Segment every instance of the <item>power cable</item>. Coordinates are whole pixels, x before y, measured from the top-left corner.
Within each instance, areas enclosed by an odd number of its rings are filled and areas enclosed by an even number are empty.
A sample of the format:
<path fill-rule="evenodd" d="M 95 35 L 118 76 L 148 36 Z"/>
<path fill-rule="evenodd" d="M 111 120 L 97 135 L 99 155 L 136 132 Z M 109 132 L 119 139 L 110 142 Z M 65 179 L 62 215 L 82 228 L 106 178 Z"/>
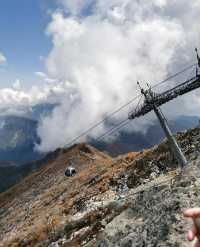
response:
<path fill-rule="evenodd" d="M 107 120 L 109 119 L 117 113 L 119 112 L 127 106 L 129 105 L 139 98 L 142 95 L 138 95 L 132 99 L 125 104 L 123 105 L 119 108 L 114 111 L 102 120 L 98 122 L 89 128 L 78 136 L 73 139 L 68 143 L 65 146 L 73 145 L 71 144 L 73 143 L 82 137 L 88 134 L 89 132 L 103 123 Z"/>
<path fill-rule="evenodd" d="M 111 118 L 111 117 L 119 112 L 132 103 L 140 97 L 142 95 L 138 95 L 132 99 L 114 111 L 112 112 L 102 120 L 98 122 L 76 137 L 66 144 L 65 147 L 67 147 L 71 145 L 82 137 L 87 135 L 92 130 L 102 124 L 107 120 Z M 175 74 L 168 77 L 162 81 L 159 82 L 152 86 L 152 88 L 158 87 L 160 85 L 181 74 L 183 73 L 194 66 L 195 66 L 198 64 L 196 63 L 193 64 L 176 73 Z M 121 122 L 120 122 L 118 126 L 115 126 L 116 129 L 119 125 L 121 125 L 123 121 Z M 114 129 L 113 127 L 110 131 L 113 129 Z"/>
<path fill-rule="evenodd" d="M 193 64 L 189 66 L 188 66 L 182 70 L 176 73 L 175 74 L 168 77 L 162 81 L 157 83 L 151 87 L 153 88 L 157 87 L 162 84 L 165 83 L 165 82 L 170 80 L 185 72 L 191 68 L 197 65 L 197 63 L 195 63 Z"/>
<path fill-rule="evenodd" d="M 118 125 L 112 128 L 96 139 L 96 141 L 98 141 L 102 139 L 106 136 L 108 136 L 112 134 L 123 127 L 129 123 L 130 123 L 130 120 L 128 119 L 124 119 L 126 120 L 121 121 Z"/>
<path fill-rule="evenodd" d="M 110 129 L 106 132 L 97 138 L 96 141 L 103 139 L 105 136 L 108 136 L 112 134 L 117 130 L 120 129 L 129 123 L 131 121 L 128 119 L 126 119 L 117 124 L 117 126 L 115 126 Z M 142 98 L 142 95 L 141 95 L 137 105 L 135 109 L 136 110 L 138 109 L 140 102 Z"/>
<path fill-rule="evenodd" d="M 164 83 L 169 80 L 183 73 L 197 65 L 197 63 L 195 63 L 191 65 L 186 67 L 186 68 L 179 72 L 178 72 L 175 74 L 171 76 L 170 76 L 164 80 L 154 85 L 152 88 L 158 87 L 159 85 Z M 126 121 L 125 120 L 121 122 L 120 121 L 119 125 L 118 125 L 112 128 L 101 136 L 100 137 L 99 136 L 97 140 L 104 138 L 106 136 L 113 134 L 116 130 L 120 129 L 125 125 L 126 125 Z M 141 96 L 139 101 L 135 109 L 135 112 L 139 106 L 140 102 L 142 98 L 142 96 Z M 167 122 L 168 122 L 164 115 L 161 110 L 161 112 L 162 114 Z M 124 125 L 123 123 L 124 121 L 125 123 Z M 191 76 L 191 71 L 190 74 Z M 118 127 L 119 126 L 119 129 Z"/>
<path fill-rule="evenodd" d="M 191 78 L 192 73 L 194 73 L 193 69 L 190 70 L 192 71 L 189 71 L 187 78 L 186 82 L 187 81 Z"/>

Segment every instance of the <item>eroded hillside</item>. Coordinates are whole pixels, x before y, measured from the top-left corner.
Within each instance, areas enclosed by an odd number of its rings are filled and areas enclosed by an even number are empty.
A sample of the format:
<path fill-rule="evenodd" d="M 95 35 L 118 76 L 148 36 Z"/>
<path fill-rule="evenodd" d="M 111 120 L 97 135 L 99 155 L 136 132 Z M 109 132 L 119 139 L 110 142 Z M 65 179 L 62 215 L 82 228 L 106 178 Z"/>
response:
<path fill-rule="evenodd" d="M 103 247 L 110 246 L 182 246 L 188 246 L 185 237 L 185 232 L 189 225 L 182 217 L 181 210 L 185 207 L 200 204 L 199 187 L 200 180 L 198 176 L 200 167 L 199 158 L 200 142 L 200 129 L 197 128 L 178 135 L 178 139 L 190 162 L 187 168 L 181 173 L 175 161 L 170 158 L 167 142 L 165 142 L 151 149 L 140 152 L 120 156 L 114 159 L 92 147 L 85 144 L 76 145 L 66 150 L 58 150 L 54 159 L 50 161 L 37 171 L 23 181 L 6 192 L 0 195 L 0 246 L 4 247 L 13 246 L 42 246 L 83 246 L 88 247 L 99 246 Z M 76 176 L 68 178 L 64 176 L 65 169 L 72 159 L 78 172 Z"/>

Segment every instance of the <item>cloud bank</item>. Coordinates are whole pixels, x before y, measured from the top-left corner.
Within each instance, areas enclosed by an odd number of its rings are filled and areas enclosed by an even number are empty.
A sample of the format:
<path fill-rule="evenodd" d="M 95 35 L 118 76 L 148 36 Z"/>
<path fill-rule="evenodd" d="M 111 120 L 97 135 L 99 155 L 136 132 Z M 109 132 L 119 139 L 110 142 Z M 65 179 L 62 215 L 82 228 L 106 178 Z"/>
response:
<path fill-rule="evenodd" d="M 195 0 L 188 1 L 146 0 L 142 1 L 134 0 L 84 0 L 59 0 L 63 7 L 52 14 L 52 19 L 47 28 L 47 34 L 52 40 L 52 48 L 46 60 L 47 75 L 37 71 L 37 75 L 45 80 L 55 78 L 42 89 L 33 89 L 27 94 L 17 91 L 7 91 L 13 98 L 12 102 L 25 100 L 30 104 L 44 100 L 56 100 L 60 102 L 60 106 L 56 108 L 51 116 L 42 119 L 37 132 L 41 138 L 41 144 L 36 148 L 41 151 L 49 151 L 62 146 L 96 122 L 101 120 L 109 113 L 134 97 L 139 91 L 136 84 L 137 80 L 150 83 L 162 80 L 171 72 L 175 72 L 184 66 L 194 61 L 194 47 L 199 46 L 200 36 L 200 27 L 198 21 L 200 2 Z M 177 106 L 181 105 L 179 114 L 188 112 L 200 113 L 196 106 L 192 110 L 187 96 L 175 102 Z M 132 124 L 126 131 L 134 129 L 143 130 L 151 119 L 151 115 Z M 117 123 L 127 116 L 129 108 L 112 118 L 113 123 Z M 93 138 L 106 131 L 106 126 L 102 125 L 90 134 Z M 198 93 L 195 92 L 191 102 L 195 105 L 198 101 Z M 167 112 L 176 114 L 176 110 L 171 110 Z M 136 101 L 132 106 L 136 105 Z"/>
<path fill-rule="evenodd" d="M 54 84 L 47 84 L 41 87 L 35 86 L 28 90 L 24 90 L 19 80 L 16 80 L 12 88 L 6 88 L 0 89 L 0 115 L 18 115 L 25 116 L 32 111 L 32 107 L 39 104 L 49 103 L 54 104 L 59 104 L 62 100 L 72 96 L 71 95 L 75 92 L 71 86 L 70 87 L 68 82 L 61 82 Z"/>
<path fill-rule="evenodd" d="M 198 15 L 199 3 L 195 1 L 167 1 L 163 0 L 145 1 L 116 0 L 108 1 L 103 0 L 95 1 L 77 1 L 63 0 L 64 12 L 55 12 L 52 16 L 52 21 L 49 25 L 47 31 L 53 42 L 53 47 L 46 61 L 47 68 L 50 75 L 61 80 L 70 82 L 77 92 L 76 98 L 64 99 L 60 108 L 57 108 L 51 118 L 47 118 L 42 121 L 38 132 L 42 138 L 40 150 L 46 150 L 61 146 L 95 122 L 101 120 L 109 112 L 116 108 L 121 104 L 134 97 L 138 92 L 136 81 L 153 82 L 161 80 L 167 76 L 169 71 L 174 71 L 184 64 L 191 62 L 191 50 L 199 43 L 199 25 L 194 17 Z M 126 116 L 127 110 L 114 118 L 116 122 Z M 91 135 L 96 136 L 106 130 L 102 126 Z"/>

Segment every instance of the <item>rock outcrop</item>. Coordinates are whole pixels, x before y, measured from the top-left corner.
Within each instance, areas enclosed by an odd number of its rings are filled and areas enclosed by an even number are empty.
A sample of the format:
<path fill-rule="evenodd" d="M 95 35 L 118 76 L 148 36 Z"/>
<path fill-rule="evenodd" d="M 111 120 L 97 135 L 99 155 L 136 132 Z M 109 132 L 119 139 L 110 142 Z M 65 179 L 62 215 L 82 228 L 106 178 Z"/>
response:
<path fill-rule="evenodd" d="M 76 145 L 66 150 L 61 149 L 55 158 L 23 181 L 6 192 L 0 195 L 0 246 L 5 247 L 18 246 L 55 247 L 59 246 L 108 247 L 167 247 L 187 247 L 188 243 L 185 236 L 191 223 L 182 217 L 182 210 L 187 207 L 200 205 L 200 129 L 197 128 L 178 134 L 178 140 L 189 161 L 185 169 L 181 170 L 176 162 L 170 155 L 167 141 L 151 149 L 136 153 L 131 153 L 114 158 L 107 155 L 90 146 L 83 144 Z M 72 160 L 78 172 L 76 176 L 67 178 L 63 175 L 66 167 Z"/>

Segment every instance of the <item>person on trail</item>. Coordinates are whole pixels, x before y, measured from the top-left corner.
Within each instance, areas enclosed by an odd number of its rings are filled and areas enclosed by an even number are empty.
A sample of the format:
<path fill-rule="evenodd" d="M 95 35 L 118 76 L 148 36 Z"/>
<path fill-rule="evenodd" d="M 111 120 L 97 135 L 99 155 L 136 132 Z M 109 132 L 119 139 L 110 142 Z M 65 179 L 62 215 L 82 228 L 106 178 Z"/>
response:
<path fill-rule="evenodd" d="M 193 247 L 200 247 L 200 208 L 191 208 L 189 209 L 188 209 L 183 212 L 184 216 L 192 219 L 193 220 L 193 224 L 191 228 L 188 232 L 187 237 L 189 241 L 193 241 L 196 237 L 196 241 Z"/>

